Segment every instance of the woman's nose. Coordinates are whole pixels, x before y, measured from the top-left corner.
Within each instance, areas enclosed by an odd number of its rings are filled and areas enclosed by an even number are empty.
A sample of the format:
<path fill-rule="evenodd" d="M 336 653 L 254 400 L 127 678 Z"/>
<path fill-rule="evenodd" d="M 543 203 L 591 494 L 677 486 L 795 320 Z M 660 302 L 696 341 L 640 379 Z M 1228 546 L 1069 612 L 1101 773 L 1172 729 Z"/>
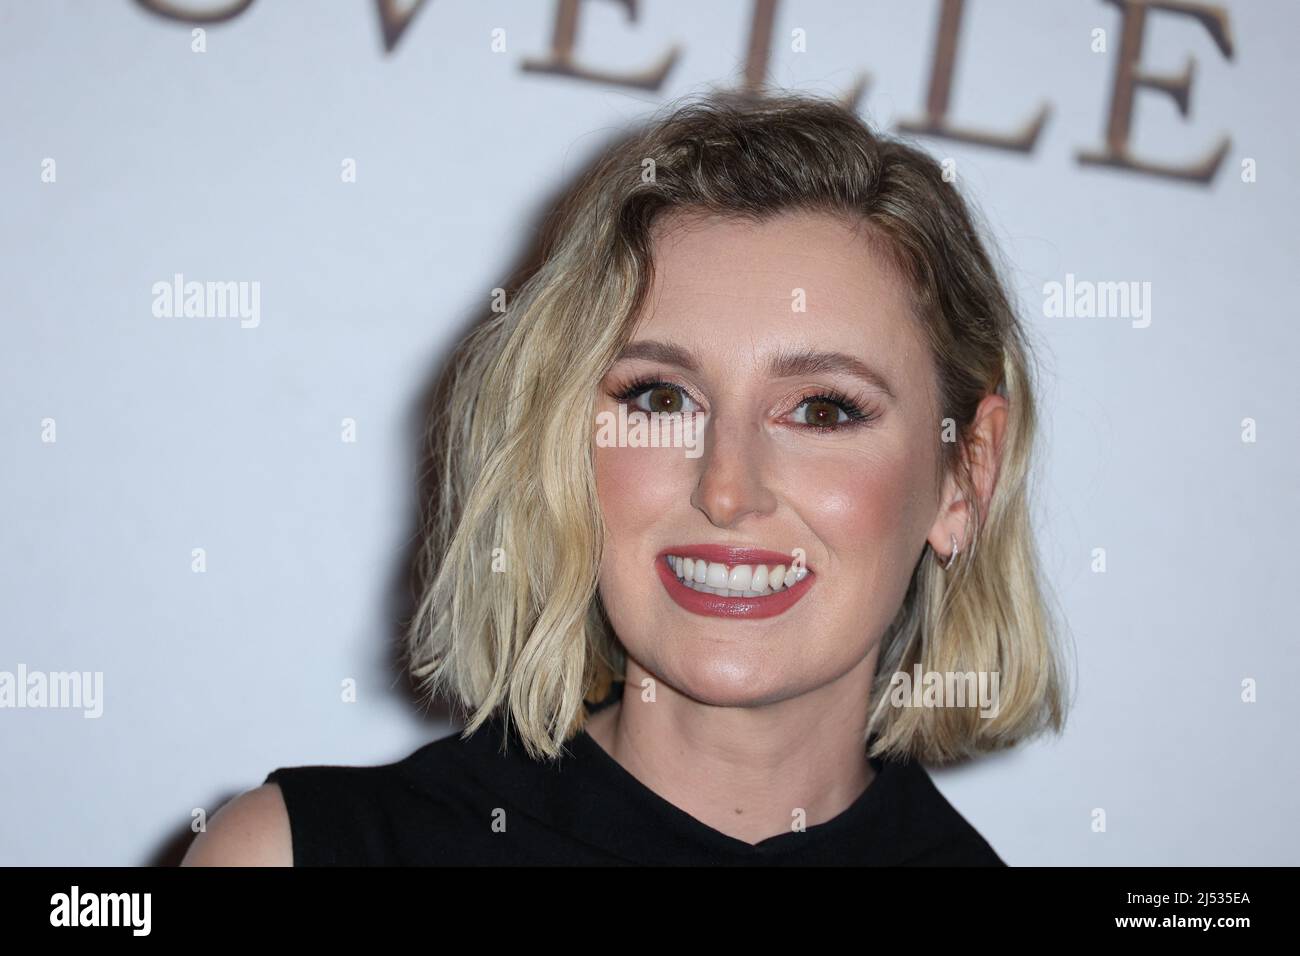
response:
<path fill-rule="evenodd" d="M 776 505 L 776 498 L 767 483 L 766 450 L 763 433 L 758 423 L 741 420 L 731 420 L 714 414 L 709 420 L 704 432 L 704 453 L 697 459 L 698 479 L 691 497 L 691 504 L 704 513 L 716 527 L 732 527 L 747 516 L 772 513 Z"/>

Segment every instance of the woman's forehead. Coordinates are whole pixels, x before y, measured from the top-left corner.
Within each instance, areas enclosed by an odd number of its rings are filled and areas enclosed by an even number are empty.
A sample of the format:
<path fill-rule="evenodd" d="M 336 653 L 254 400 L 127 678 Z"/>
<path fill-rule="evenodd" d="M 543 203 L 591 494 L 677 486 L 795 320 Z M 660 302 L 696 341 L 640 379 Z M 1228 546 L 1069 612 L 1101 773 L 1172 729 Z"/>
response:
<path fill-rule="evenodd" d="M 904 281 L 865 230 L 858 230 L 830 214 L 798 211 L 757 222 L 738 219 L 693 220 L 655 234 L 653 249 L 655 264 L 650 300 L 658 311 L 705 308 L 739 312 L 757 307 L 774 316 L 861 311 L 908 310 L 908 291 Z"/>
<path fill-rule="evenodd" d="M 798 211 L 761 221 L 694 217 L 656 234 L 654 278 L 633 337 L 668 338 L 683 344 L 693 343 L 716 354 L 743 350 L 763 354 L 779 348 L 839 349 L 860 352 L 912 352 L 918 341 L 907 289 L 902 278 L 866 234 L 827 214 Z"/>

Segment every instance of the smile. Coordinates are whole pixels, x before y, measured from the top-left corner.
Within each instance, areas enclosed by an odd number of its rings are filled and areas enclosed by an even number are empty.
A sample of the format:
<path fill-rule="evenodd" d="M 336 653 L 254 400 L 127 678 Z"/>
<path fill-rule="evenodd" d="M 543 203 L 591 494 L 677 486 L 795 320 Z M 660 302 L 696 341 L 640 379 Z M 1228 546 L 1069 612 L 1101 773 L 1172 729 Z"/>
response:
<path fill-rule="evenodd" d="M 811 569 L 793 561 L 788 555 L 773 551 L 705 545 L 701 546 L 679 546 L 660 552 L 655 562 L 660 579 L 668 593 L 678 605 L 693 613 L 708 616 L 754 619 L 776 616 L 787 610 L 807 593 L 815 577 Z"/>

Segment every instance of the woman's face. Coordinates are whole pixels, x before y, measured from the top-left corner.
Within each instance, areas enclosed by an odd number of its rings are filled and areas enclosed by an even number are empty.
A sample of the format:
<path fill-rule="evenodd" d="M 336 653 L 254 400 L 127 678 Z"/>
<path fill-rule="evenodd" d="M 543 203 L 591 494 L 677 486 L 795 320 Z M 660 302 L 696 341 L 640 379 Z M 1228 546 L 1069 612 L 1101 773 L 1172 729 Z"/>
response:
<path fill-rule="evenodd" d="M 617 447 L 598 440 L 595 454 L 597 488 L 607 534 L 598 587 L 611 623 L 631 658 L 656 679 L 692 699 L 725 707 L 781 701 L 816 690 L 873 660 L 877 642 L 898 611 L 927 536 L 946 554 L 947 532 L 937 527 L 941 490 L 935 480 L 940 429 L 932 362 L 908 305 L 904 282 L 852 227 L 823 213 L 790 212 L 761 224 L 672 213 L 662 221 L 654 240 L 655 278 L 629 347 L 600 384 L 596 411 L 700 411 L 703 424 L 699 454 L 682 447 Z M 808 571 L 803 579 L 773 592 L 771 573 L 779 563 L 789 567 L 800 548 Z M 677 579 L 687 566 L 663 556 L 687 557 L 705 583 L 693 588 Z M 759 564 L 769 572 L 766 593 L 752 595 Z M 702 590 L 725 580 L 725 594 Z"/>

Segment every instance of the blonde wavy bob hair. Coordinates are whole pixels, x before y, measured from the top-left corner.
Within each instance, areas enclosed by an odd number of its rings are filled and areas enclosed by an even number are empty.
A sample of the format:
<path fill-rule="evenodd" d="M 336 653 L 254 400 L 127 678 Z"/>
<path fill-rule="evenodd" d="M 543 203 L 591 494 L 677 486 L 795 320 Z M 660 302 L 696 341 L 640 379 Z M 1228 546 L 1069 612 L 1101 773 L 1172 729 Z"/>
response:
<path fill-rule="evenodd" d="M 547 222 L 537 269 L 508 298 L 508 306 L 476 326 L 458 346 L 437 391 L 428 430 L 434 491 L 426 505 L 424 542 L 416 566 L 420 595 L 406 635 L 405 656 L 423 691 L 465 710 L 467 736 L 495 714 L 516 729 L 531 757 L 554 757 L 585 722 L 588 703 L 601 699 L 624 673 L 625 652 L 609 625 L 597 589 L 604 536 L 592 462 L 596 389 L 630 334 L 652 277 L 651 225 L 665 211 L 679 208 L 757 220 L 791 209 L 822 211 L 864 222 L 909 286 L 916 319 L 930 344 L 942 406 L 955 440 L 935 434 L 941 476 L 953 474 L 975 514 L 953 569 L 925 545 L 896 618 L 881 639 L 872 715 L 863 735 L 873 754 L 943 762 L 1002 748 L 1062 724 L 1067 704 L 1054 617 L 1048 611 L 1031 534 L 1028 489 L 1037 413 L 1026 337 L 962 197 L 934 159 L 915 147 L 878 135 L 845 106 L 811 94 L 711 94 L 671 105 L 597 159 Z M 972 707 L 891 707 L 891 678 L 919 666 L 922 672 L 999 674 L 999 709 L 991 719 Z M 995 390 L 1010 401 L 996 492 L 981 514 L 968 469 L 970 425 L 981 399 Z"/>

